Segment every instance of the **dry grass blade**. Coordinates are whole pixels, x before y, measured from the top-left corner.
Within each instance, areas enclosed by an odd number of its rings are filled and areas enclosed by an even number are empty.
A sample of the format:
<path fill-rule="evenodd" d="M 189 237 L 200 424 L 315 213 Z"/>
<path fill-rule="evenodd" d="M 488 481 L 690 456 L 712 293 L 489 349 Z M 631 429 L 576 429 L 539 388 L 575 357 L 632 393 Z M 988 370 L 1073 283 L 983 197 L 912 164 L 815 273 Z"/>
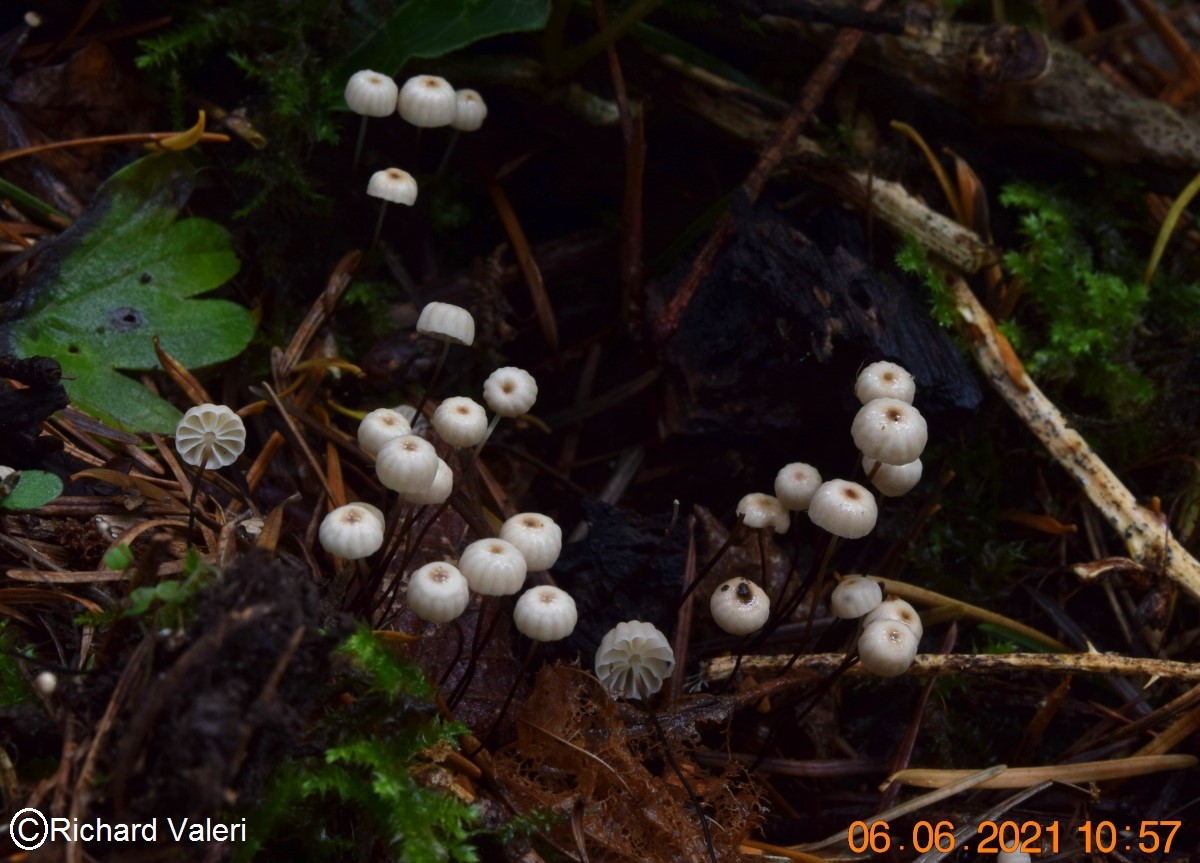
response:
<path fill-rule="evenodd" d="M 1154 756 L 1138 756 L 1100 761 L 1033 767 L 1012 768 L 976 786 L 980 788 L 1025 788 L 1049 781 L 1055 781 L 1075 784 L 1127 778 L 1165 771 L 1184 770 L 1195 767 L 1200 759 L 1190 755 L 1158 755 Z M 937 788 L 973 775 L 975 771 L 912 768 L 892 775 L 886 782 L 897 782 L 916 787 Z"/>
<path fill-rule="evenodd" d="M 896 120 L 891 120 L 890 126 L 901 133 L 911 141 L 919 148 L 933 172 L 950 206 L 956 221 L 965 226 L 970 226 L 963 204 L 950 181 L 942 165 L 924 139 L 916 129 L 909 124 Z"/>
<path fill-rule="evenodd" d="M 543 336 L 553 355 L 557 357 L 559 350 L 559 340 L 556 320 L 544 283 L 542 275 L 522 226 L 500 182 L 491 173 L 485 173 L 485 179 L 490 196 L 512 245 L 529 290 Z"/>
<path fill-rule="evenodd" d="M 305 318 L 297 328 L 275 369 L 277 378 L 281 379 L 289 375 L 306 350 L 311 340 L 332 314 L 338 302 L 350 284 L 362 258 L 362 252 L 352 250 L 342 257 L 331 274 L 324 290 L 311 307 Z"/>
<path fill-rule="evenodd" d="M 1034 628 L 1013 619 L 997 613 L 912 584 L 887 578 L 871 576 L 873 580 L 878 581 L 887 593 L 918 604 L 927 605 L 945 613 L 944 619 L 965 619 L 1004 627 L 1050 649 L 1064 653 L 1071 651 L 1069 646 Z"/>

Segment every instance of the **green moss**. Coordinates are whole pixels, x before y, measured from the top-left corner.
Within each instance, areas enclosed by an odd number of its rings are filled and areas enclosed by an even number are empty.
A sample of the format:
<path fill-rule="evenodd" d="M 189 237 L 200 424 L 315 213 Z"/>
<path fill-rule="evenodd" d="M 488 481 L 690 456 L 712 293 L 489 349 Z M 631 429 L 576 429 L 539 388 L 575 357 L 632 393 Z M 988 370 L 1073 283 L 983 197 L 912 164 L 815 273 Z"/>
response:
<path fill-rule="evenodd" d="M 341 649 L 352 664 L 341 683 L 349 697 L 348 703 L 331 708 L 310 732 L 313 753 L 295 756 L 281 765 L 269 784 L 266 801 L 253 818 L 252 843 L 242 851 L 245 860 L 262 851 L 273 859 L 314 860 L 400 859 L 414 863 L 477 860 L 473 842 L 477 812 L 449 794 L 421 786 L 411 774 L 420 752 L 439 744 L 452 744 L 464 728 L 441 720 L 432 704 L 433 692 L 420 670 L 398 660 L 365 627 L 350 637 Z M 359 845 L 355 837 L 381 837 L 382 849 Z"/>
<path fill-rule="evenodd" d="M 33 701 L 33 694 L 21 670 L 19 662 L 21 657 L 32 658 L 32 650 L 19 650 L 14 633 L 8 631 L 8 620 L 0 620 L 0 707 L 8 707 Z"/>

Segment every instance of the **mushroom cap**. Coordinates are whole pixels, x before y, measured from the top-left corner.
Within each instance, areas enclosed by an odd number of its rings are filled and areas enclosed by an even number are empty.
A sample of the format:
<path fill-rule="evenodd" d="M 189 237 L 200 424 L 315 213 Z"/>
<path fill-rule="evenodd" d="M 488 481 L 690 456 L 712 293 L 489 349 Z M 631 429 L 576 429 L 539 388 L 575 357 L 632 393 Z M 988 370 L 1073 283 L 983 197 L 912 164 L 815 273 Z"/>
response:
<path fill-rule="evenodd" d="M 422 308 L 416 327 L 419 333 L 444 342 L 466 346 L 470 346 L 474 342 L 475 328 L 474 319 L 469 311 L 457 305 L 439 302 L 431 302 Z"/>
<path fill-rule="evenodd" d="M 432 422 L 435 430 L 444 441 L 454 447 L 461 448 L 475 446 L 483 440 L 487 430 L 488 420 L 483 407 L 473 400 L 465 397 L 453 397 L 443 400 L 433 414 Z"/>
<path fill-rule="evenodd" d="M 416 181 L 409 173 L 401 169 L 393 167 L 374 172 L 368 182 L 367 195 L 393 203 L 410 206 L 414 204 L 417 198 L 418 188 Z"/>
<path fill-rule="evenodd" d="M 1001 851 L 996 854 L 995 863 L 1031 863 L 1031 857 L 1030 853 L 1019 851 Z"/>
<path fill-rule="evenodd" d="M 755 632 L 762 628 L 768 620 L 770 612 L 770 601 L 768 595 L 761 587 L 745 578 L 737 577 L 720 584 L 713 593 L 710 602 L 710 610 L 714 620 L 720 629 L 729 634 L 741 636 Z"/>
<path fill-rule="evenodd" d="M 488 111 L 485 101 L 479 93 L 472 89 L 459 89 L 456 93 L 456 107 L 455 118 L 450 124 L 455 130 L 470 132 L 478 130 L 482 125 L 487 116 Z"/>
<path fill-rule="evenodd" d="M 425 505 L 440 505 L 448 499 L 453 489 L 453 472 L 449 465 L 439 457 L 434 478 L 428 487 L 419 491 L 402 493 L 403 499 L 410 504 Z"/>
<path fill-rule="evenodd" d="M 630 699 L 640 699 L 657 693 L 672 672 L 675 664 L 673 650 L 666 636 L 649 622 L 627 621 L 618 624 L 604 636 L 595 654 L 595 673 L 603 685 L 613 694 Z"/>
<path fill-rule="evenodd" d="M 188 465 L 199 466 L 207 446 L 208 454 L 203 467 L 210 469 L 219 469 L 232 464 L 245 449 L 246 439 L 246 428 L 241 418 L 228 406 L 206 403 L 194 407 L 185 412 L 176 429 L 176 447 L 182 460 Z"/>
<path fill-rule="evenodd" d="M 347 105 L 355 113 L 371 117 L 384 117 L 390 115 L 396 109 L 398 94 L 398 87 L 394 80 L 388 76 L 369 70 L 361 70 L 351 76 L 345 88 L 344 94 Z"/>
<path fill-rule="evenodd" d="M 856 619 L 864 616 L 879 606 L 883 599 L 881 586 L 875 580 L 859 575 L 848 575 L 833 590 L 830 597 L 830 610 L 834 616 L 843 619 Z"/>
<path fill-rule="evenodd" d="M 430 75 L 421 75 L 409 78 L 399 90 L 396 105 L 396 109 L 403 119 L 415 126 L 427 128 L 446 126 L 454 122 L 457 112 L 457 101 L 454 88 L 444 78 Z"/>
<path fill-rule="evenodd" d="M 460 557 L 458 567 L 467 579 L 470 588 L 481 595 L 494 596 L 512 595 L 518 592 L 524 584 L 527 572 L 527 564 L 525 558 L 515 546 L 499 537 L 475 541 L 467 546 Z"/>
<path fill-rule="evenodd" d="M 529 571 L 540 571 L 549 570 L 557 560 L 562 548 L 562 532 L 560 526 L 548 516 L 534 512 L 523 512 L 510 518 L 500 527 L 499 536 L 516 547 L 525 558 Z"/>
<path fill-rule="evenodd" d="M 894 620 L 878 620 L 865 625 L 858 641 L 859 662 L 870 672 L 886 678 L 903 674 L 911 665 L 916 655 L 919 639 L 904 623 Z"/>
<path fill-rule="evenodd" d="M 906 465 L 918 459 L 925 447 L 928 435 L 926 422 L 918 410 L 912 405 L 894 398 L 880 398 L 870 401 L 861 407 L 853 420 L 851 432 L 855 444 L 864 456 L 892 465 Z"/>
<path fill-rule="evenodd" d="M 384 523 L 375 507 L 358 503 L 352 503 L 337 508 L 326 515 L 320 526 L 318 536 L 321 546 L 332 555 L 349 560 L 365 558 L 379 550 L 384 541 Z"/>
<path fill-rule="evenodd" d="M 739 501 L 736 511 L 746 526 L 753 529 L 770 528 L 777 533 L 786 533 L 790 526 L 790 516 L 780 501 L 773 496 L 761 493 L 751 493 L 746 495 Z"/>
<path fill-rule="evenodd" d="M 503 417 L 514 418 L 525 414 L 531 409 L 537 398 L 538 390 L 534 377 L 526 370 L 516 367 L 501 367 L 492 372 L 486 380 L 484 386 L 484 399 L 493 412 Z"/>
<path fill-rule="evenodd" d="M 434 447 L 427 441 L 415 435 L 405 435 L 388 442 L 381 447 L 376 456 L 376 473 L 382 484 L 389 489 L 401 493 L 418 493 L 427 490 L 435 480 L 438 467 L 438 458 Z"/>
<path fill-rule="evenodd" d="M 428 622 L 445 623 L 455 619 L 466 609 L 469 599 L 469 589 L 466 579 L 455 566 L 444 562 L 434 562 L 421 567 L 410 575 L 407 588 L 408 605 L 417 616 Z"/>
<path fill-rule="evenodd" d="M 360 423 L 357 432 L 357 438 L 361 448 L 370 455 L 376 455 L 381 447 L 389 441 L 412 433 L 412 428 L 408 420 L 398 411 L 388 408 L 379 408 L 368 413 Z"/>
<path fill-rule="evenodd" d="M 912 490 L 920 481 L 923 471 L 923 464 L 919 458 L 912 462 L 904 465 L 891 465 L 878 462 L 865 456 L 862 460 L 863 468 L 871 479 L 871 484 L 885 496 L 890 497 L 902 496 Z"/>
<path fill-rule="evenodd" d="M 822 482 L 821 474 L 811 465 L 799 461 L 784 466 L 777 474 L 774 485 L 775 496 L 786 509 L 792 511 L 804 511 L 808 509 L 813 495 Z"/>
<path fill-rule="evenodd" d="M 887 361 L 877 361 L 865 367 L 858 375 L 855 387 L 855 394 L 863 405 L 877 398 L 892 398 L 911 404 L 915 396 L 916 387 L 914 376 L 900 365 Z"/>
<path fill-rule="evenodd" d="M 570 635 L 576 624 L 578 615 L 574 599 L 562 589 L 544 584 L 528 590 L 517 600 L 513 613 L 514 623 L 519 631 L 532 640 L 542 642 L 557 641 Z"/>
<path fill-rule="evenodd" d="M 34 679 L 34 686 L 39 694 L 45 697 L 52 695 L 57 688 L 58 680 L 57 676 L 52 672 L 48 670 L 42 670 Z"/>
<path fill-rule="evenodd" d="M 879 620 L 894 620 L 905 624 L 916 636 L 919 640 L 923 635 L 923 625 L 918 614 L 911 604 L 898 597 L 890 597 L 883 601 L 864 617 L 864 626 Z"/>
<path fill-rule="evenodd" d="M 819 527 L 836 536 L 849 539 L 856 539 L 867 535 L 875 526 L 878 511 L 874 496 L 865 488 L 859 484 L 840 479 L 835 479 L 823 483 L 813 496 L 808 511 L 811 521 Z"/>

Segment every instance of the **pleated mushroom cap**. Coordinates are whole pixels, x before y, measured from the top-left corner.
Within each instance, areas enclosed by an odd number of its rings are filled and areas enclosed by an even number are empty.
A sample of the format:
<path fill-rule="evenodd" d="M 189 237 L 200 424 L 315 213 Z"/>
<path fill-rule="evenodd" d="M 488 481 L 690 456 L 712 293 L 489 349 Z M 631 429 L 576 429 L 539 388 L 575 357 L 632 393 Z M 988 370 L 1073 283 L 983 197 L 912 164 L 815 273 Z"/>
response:
<path fill-rule="evenodd" d="M 444 562 L 436 562 L 422 566 L 410 575 L 407 590 L 408 605 L 416 615 L 427 622 L 446 623 L 460 616 L 466 608 L 469 600 L 469 589 L 466 579 L 456 567 Z"/>
<path fill-rule="evenodd" d="M 405 417 L 397 411 L 389 408 L 380 408 L 369 412 L 360 423 L 357 432 L 357 439 L 363 450 L 372 455 L 376 455 L 381 447 L 389 441 L 412 433 L 411 425 Z"/>
<path fill-rule="evenodd" d="M 618 624 L 604 636 L 596 652 L 594 667 L 597 677 L 608 690 L 619 697 L 638 699 L 647 697 L 660 691 L 665 680 L 669 678 L 675 665 L 673 650 L 665 635 L 650 623 L 639 621 L 626 621 Z"/>
<path fill-rule="evenodd" d="M 858 641 L 859 662 L 870 672 L 885 677 L 899 676 L 909 669 L 916 655 L 919 639 L 905 624 L 894 620 L 878 620 L 865 625 Z"/>
<path fill-rule="evenodd" d="M 547 642 L 560 640 L 570 635 L 577 622 L 577 610 L 573 598 L 563 590 L 552 586 L 542 585 L 531 589 L 522 594 L 515 605 L 513 615 L 515 625 L 522 634 L 534 641 Z"/>
<path fill-rule="evenodd" d="M 914 377 L 905 369 L 896 363 L 885 361 L 879 361 L 870 364 L 861 371 L 856 379 L 855 392 L 861 403 L 865 404 L 877 398 L 892 398 L 911 404 L 915 396 L 916 387 Z"/>
<path fill-rule="evenodd" d="M 842 619 L 859 619 L 879 606 L 882 601 L 882 590 L 878 582 L 860 575 L 851 575 L 845 577 L 833 590 L 830 599 L 830 610 L 833 615 Z"/>
<path fill-rule="evenodd" d="M 243 420 L 228 406 L 207 403 L 188 409 L 177 425 L 175 436 L 176 447 L 182 460 L 188 465 L 199 466 L 203 458 L 206 469 L 219 469 L 232 464 L 245 449 L 246 439 L 246 430 Z"/>
<path fill-rule="evenodd" d="M 407 172 L 399 168 L 392 167 L 373 173 L 368 182 L 367 195 L 392 203 L 409 206 L 414 205 L 417 198 L 418 188 L 415 179 Z"/>
<path fill-rule="evenodd" d="M 549 570 L 557 560 L 562 548 L 562 530 L 549 516 L 534 512 L 518 513 L 504 522 L 499 532 L 500 537 L 515 546 L 525 558 L 529 571 L 535 572 Z"/>
<path fill-rule="evenodd" d="M 819 527 L 836 536 L 849 539 L 856 539 L 867 535 L 875 527 L 878 511 L 874 496 L 865 488 L 859 484 L 835 478 L 822 484 L 812 498 L 808 511 L 811 521 Z"/>
<path fill-rule="evenodd" d="M 466 547 L 460 557 L 458 566 L 466 578 L 471 589 L 477 593 L 488 596 L 512 595 L 518 592 L 524 584 L 527 573 L 527 564 L 525 558 L 515 546 L 499 537 L 475 541 Z"/>
<path fill-rule="evenodd" d="M 752 493 L 744 496 L 738 504 L 736 511 L 746 526 L 753 529 L 768 528 L 779 534 L 786 533 L 790 525 L 790 516 L 780 501 L 773 496 L 761 493 Z"/>
<path fill-rule="evenodd" d="M 822 482 L 822 477 L 814 466 L 800 462 L 795 462 L 782 467 L 777 474 L 774 485 L 776 499 L 789 511 L 806 511 L 810 505 L 812 497 Z"/>
<path fill-rule="evenodd" d="M 369 70 L 362 70 L 351 75 L 343 93 L 348 107 L 357 114 L 376 118 L 390 115 L 396 108 L 399 88 L 393 79 L 388 76 Z"/>
<path fill-rule="evenodd" d="M 351 503 L 335 509 L 325 516 L 319 528 L 318 538 L 322 547 L 332 555 L 348 560 L 365 558 L 379 550 L 383 543 L 384 523 L 375 507 L 358 503 Z"/>
<path fill-rule="evenodd" d="M 457 112 L 457 102 L 454 88 L 444 78 L 430 75 L 419 75 L 407 80 L 399 90 L 396 105 L 396 109 L 403 119 L 417 127 L 430 128 L 450 125 L 454 122 Z"/>
<path fill-rule="evenodd" d="M 440 341 L 466 346 L 470 346 L 474 342 L 475 322 L 469 311 L 457 305 L 440 302 L 430 302 L 423 307 L 416 326 L 417 332 Z"/>
<path fill-rule="evenodd" d="M 925 447 L 928 435 L 926 422 L 914 405 L 892 398 L 879 398 L 871 401 L 861 407 L 853 420 L 851 432 L 855 444 L 864 456 L 891 465 L 904 465 L 918 460 Z"/>

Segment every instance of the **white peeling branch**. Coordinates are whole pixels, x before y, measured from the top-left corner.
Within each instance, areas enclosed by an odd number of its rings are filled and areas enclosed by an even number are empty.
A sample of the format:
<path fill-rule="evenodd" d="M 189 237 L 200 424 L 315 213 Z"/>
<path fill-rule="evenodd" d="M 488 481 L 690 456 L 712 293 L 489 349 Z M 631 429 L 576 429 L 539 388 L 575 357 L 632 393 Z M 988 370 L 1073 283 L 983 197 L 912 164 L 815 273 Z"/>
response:
<path fill-rule="evenodd" d="M 1164 519 L 1138 501 L 1029 377 L 1006 337 L 996 329 L 995 322 L 961 277 L 953 276 L 948 287 L 959 321 L 977 361 L 989 382 L 1046 447 L 1065 470 L 1071 474 L 1093 503 L 1123 539 L 1131 558 L 1152 571 L 1161 572 L 1194 599 L 1200 600 L 1200 563 L 1175 539 Z"/>

